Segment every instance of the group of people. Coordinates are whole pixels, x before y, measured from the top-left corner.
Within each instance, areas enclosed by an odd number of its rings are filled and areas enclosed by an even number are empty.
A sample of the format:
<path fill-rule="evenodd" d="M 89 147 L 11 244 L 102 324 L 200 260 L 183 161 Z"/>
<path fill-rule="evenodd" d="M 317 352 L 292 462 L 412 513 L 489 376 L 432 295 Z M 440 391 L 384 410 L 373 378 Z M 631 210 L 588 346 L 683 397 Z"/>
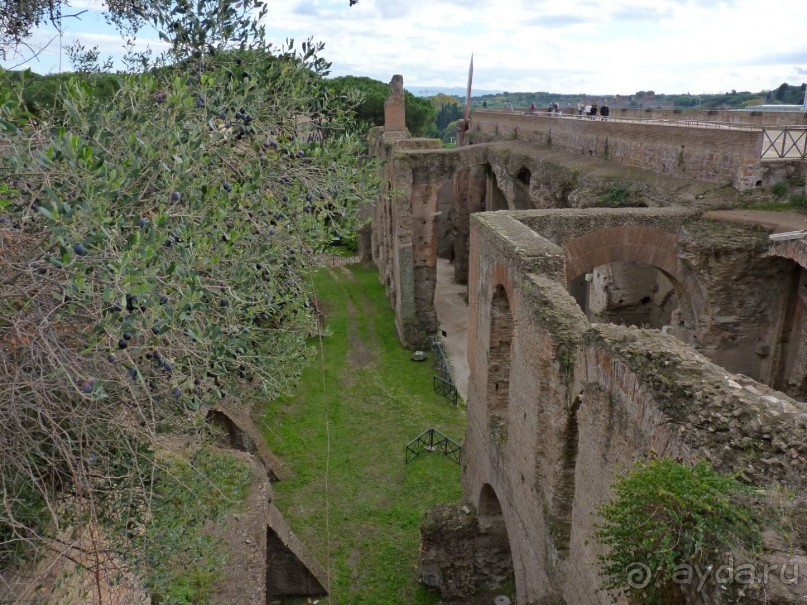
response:
<path fill-rule="evenodd" d="M 577 105 L 578 113 L 578 118 L 582 118 L 584 115 L 590 119 L 596 119 L 599 111 L 599 114 L 602 120 L 607 120 L 610 112 L 607 101 L 605 101 L 602 107 L 598 107 L 596 101 L 583 105 L 585 104 L 581 101 Z"/>
<path fill-rule="evenodd" d="M 597 119 L 598 116 L 602 120 L 608 120 L 610 111 L 606 100 L 600 108 L 595 101 L 585 104 L 581 100 L 577 106 L 577 115 L 579 119 L 585 116 L 590 119 Z M 562 115 L 561 109 L 557 101 L 549 104 L 546 110 L 549 113 L 559 117 Z M 528 115 L 535 115 L 537 110 L 535 103 L 532 102 L 527 112 Z M 512 111 L 512 105 L 508 103 L 504 105 L 506 110 Z"/>

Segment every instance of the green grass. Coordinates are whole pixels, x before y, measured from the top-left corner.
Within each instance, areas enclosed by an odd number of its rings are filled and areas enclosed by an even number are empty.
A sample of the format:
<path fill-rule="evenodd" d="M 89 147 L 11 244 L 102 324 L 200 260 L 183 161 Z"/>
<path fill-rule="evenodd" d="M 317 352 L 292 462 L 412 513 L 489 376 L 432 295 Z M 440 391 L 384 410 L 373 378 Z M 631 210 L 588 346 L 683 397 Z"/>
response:
<path fill-rule="evenodd" d="M 315 278 L 318 300 L 325 311 L 328 335 L 322 341 L 324 363 L 320 363 L 318 339 L 311 342 L 318 350 L 294 394 L 267 404 L 261 425 L 269 447 L 284 460 L 296 476 L 275 484 L 275 501 L 296 533 L 330 571 L 332 605 L 437 604 L 439 597 L 417 584 L 416 569 L 419 544 L 419 526 L 423 511 L 434 504 L 460 501 L 460 466 L 437 453 L 425 453 L 407 465 L 403 464 L 405 443 L 427 428 L 434 427 L 460 442 L 464 439 L 465 413 L 432 392 L 431 362 L 410 362 L 411 353 L 399 346 L 392 312 L 376 270 L 354 266 L 321 271 Z M 329 474 L 326 496 L 326 405 L 330 439 Z"/>

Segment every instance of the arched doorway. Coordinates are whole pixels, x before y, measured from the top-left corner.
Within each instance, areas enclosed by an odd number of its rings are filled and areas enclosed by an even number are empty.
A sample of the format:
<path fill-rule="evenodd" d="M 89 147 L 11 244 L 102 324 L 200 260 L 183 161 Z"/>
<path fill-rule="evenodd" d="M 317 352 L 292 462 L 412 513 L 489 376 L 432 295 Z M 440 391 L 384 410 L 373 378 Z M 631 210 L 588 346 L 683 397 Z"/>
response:
<path fill-rule="evenodd" d="M 477 539 L 477 549 L 475 558 L 480 564 L 476 571 L 481 591 L 496 594 L 506 593 L 516 603 L 514 570 L 509 538 L 501 504 L 495 491 L 490 484 L 485 484 L 481 489 L 477 508 L 478 516 L 479 533 Z"/>
<path fill-rule="evenodd" d="M 699 321 L 704 309 L 704 298 L 701 287 L 693 272 L 678 257 L 677 233 L 644 226 L 626 225 L 618 227 L 608 227 L 589 232 L 566 242 L 563 247 L 566 259 L 567 286 L 586 312 L 586 304 L 592 310 L 609 322 L 662 328 L 666 325 L 671 326 L 666 330 L 686 343 L 698 346 L 701 327 Z M 605 288 L 606 283 L 616 296 L 611 296 Z M 583 281 L 592 285 L 584 286 Z"/>
<path fill-rule="evenodd" d="M 573 280 L 568 288 L 591 323 L 609 323 L 657 329 L 674 332 L 679 326 L 680 304 L 676 289 L 681 289 L 668 274 L 654 266 L 638 262 L 614 262 L 596 267 L 589 273 L 584 273 Z"/>

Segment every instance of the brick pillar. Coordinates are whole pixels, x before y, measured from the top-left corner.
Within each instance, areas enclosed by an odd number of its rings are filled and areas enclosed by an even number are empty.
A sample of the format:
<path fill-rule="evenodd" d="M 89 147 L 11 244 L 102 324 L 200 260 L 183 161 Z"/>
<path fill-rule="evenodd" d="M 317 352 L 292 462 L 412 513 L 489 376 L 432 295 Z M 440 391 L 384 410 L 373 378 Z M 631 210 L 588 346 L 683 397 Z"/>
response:
<path fill-rule="evenodd" d="M 384 111 L 385 113 L 385 120 L 384 129 L 385 133 L 394 132 L 407 132 L 405 121 L 405 98 L 403 86 L 403 77 L 400 75 L 394 75 L 389 85 L 390 89 L 390 93 L 385 103 Z"/>

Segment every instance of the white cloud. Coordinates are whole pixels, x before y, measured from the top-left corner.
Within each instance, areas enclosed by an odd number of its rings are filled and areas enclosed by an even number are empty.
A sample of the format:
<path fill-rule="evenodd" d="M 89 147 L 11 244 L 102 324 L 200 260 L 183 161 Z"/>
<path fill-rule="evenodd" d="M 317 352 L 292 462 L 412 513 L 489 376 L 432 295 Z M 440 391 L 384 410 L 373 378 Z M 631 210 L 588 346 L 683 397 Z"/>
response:
<path fill-rule="evenodd" d="M 406 86 L 464 85 L 470 53 L 475 52 L 475 87 L 513 90 L 565 92 L 626 93 L 651 89 L 661 92 L 715 92 L 770 89 L 785 81 L 797 84 L 807 60 L 807 47 L 802 30 L 807 18 L 807 4 L 800 0 L 740 0 L 710 3 L 660 0 L 651 7 L 635 0 L 614 0 L 610 2 L 533 2 L 518 0 L 476 1 L 473 5 L 445 0 L 362 0 L 351 9 L 346 2 L 300 2 L 315 9 L 303 14 L 287 3 L 271 4 L 268 24 L 271 35 L 294 31 L 296 35 L 311 35 L 326 43 L 325 56 L 332 61 L 334 74 L 366 75 L 387 82 L 393 73 L 403 73 Z"/>
<path fill-rule="evenodd" d="M 694 0 L 657 0 L 650 5 L 644 0 L 579 0 L 575 2 L 551 0 L 361 0 L 351 8 L 346 0 L 276 0 L 270 3 L 265 25 L 273 42 L 280 43 L 289 36 L 300 42 L 310 36 L 325 43 L 324 57 L 333 63 L 332 75 L 364 75 L 386 82 L 395 73 L 403 74 L 406 86 L 465 86 L 470 53 L 475 57 L 475 88 L 519 91 L 584 92 L 591 94 L 630 94 L 639 90 L 674 93 L 697 93 L 773 89 L 783 82 L 801 84 L 807 68 L 807 41 L 802 32 L 807 19 L 807 3 L 802 0 L 719 0 L 701 3 Z M 113 38 L 92 38 L 92 34 L 76 33 L 85 46 L 100 45 L 111 50 Z M 73 0 L 76 7 L 94 7 L 102 0 Z"/>

